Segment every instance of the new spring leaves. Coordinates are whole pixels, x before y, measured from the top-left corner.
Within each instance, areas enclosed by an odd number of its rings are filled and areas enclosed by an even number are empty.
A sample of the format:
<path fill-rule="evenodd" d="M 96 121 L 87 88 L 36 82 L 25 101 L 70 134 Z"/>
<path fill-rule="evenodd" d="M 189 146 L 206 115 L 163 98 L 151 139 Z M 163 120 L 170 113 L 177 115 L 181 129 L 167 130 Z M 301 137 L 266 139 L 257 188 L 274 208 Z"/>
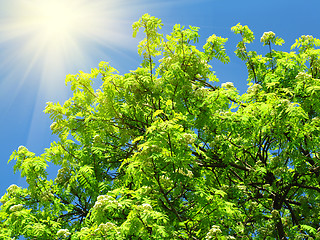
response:
<path fill-rule="evenodd" d="M 248 91 L 241 96 L 232 82 L 222 83 L 220 88 L 211 83 L 219 81 L 209 65 L 214 58 L 226 63 L 230 61 L 223 46 L 227 40 L 212 34 L 200 51 L 195 45 L 199 37 L 197 27 L 184 28 L 176 24 L 171 34 L 165 37 L 158 31 L 162 25 L 160 20 L 146 14 L 133 25 L 134 37 L 142 27 L 146 38 L 139 43 L 138 50 L 143 62 L 137 69 L 121 75 L 107 63 L 103 62 L 89 73 L 82 73 L 67 76 L 66 82 L 70 83 L 74 95 L 63 104 L 49 102 L 45 110 L 54 121 L 50 129 L 60 137 L 39 157 L 23 146 L 14 152 L 10 160 L 17 161 L 14 169 L 27 179 L 28 189 L 12 185 L 1 199 L 0 224 L 1 239 L 23 236 L 28 239 L 307 239 L 319 238 L 319 177 L 320 79 L 319 40 L 309 36 L 301 36 L 292 47 L 298 52 L 275 51 L 272 46 L 284 44 L 283 40 L 270 31 L 263 34 L 261 41 L 269 50 L 265 57 L 250 49 L 250 44 L 254 39 L 253 32 L 246 26 L 237 25 L 231 30 L 240 37 L 235 54 L 243 60 L 248 71 Z M 51 162 L 61 167 L 55 180 L 47 179 L 47 162 Z M 100 89 L 93 89 L 92 84 L 97 77 L 103 81 Z"/>

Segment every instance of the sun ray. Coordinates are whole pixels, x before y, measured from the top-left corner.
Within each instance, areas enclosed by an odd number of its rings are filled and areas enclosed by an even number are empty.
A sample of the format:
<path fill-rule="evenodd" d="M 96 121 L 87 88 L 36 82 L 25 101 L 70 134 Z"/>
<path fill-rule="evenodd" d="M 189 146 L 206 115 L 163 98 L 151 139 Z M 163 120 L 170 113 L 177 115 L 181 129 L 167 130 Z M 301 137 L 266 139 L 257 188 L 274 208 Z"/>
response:
<path fill-rule="evenodd" d="M 84 60 L 88 63 L 90 52 L 87 51 L 85 44 L 89 44 L 93 45 L 97 43 L 105 45 L 112 44 L 127 47 L 125 43 L 127 34 L 121 33 L 121 19 L 125 14 L 126 9 L 118 9 L 114 1 L 103 0 L 31 0 L 27 1 L 21 0 L 6 2 L 6 12 L 0 9 L 0 45 L 6 45 L 11 49 L 9 57 L 3 58 L 1 63 L 2 67 L 6 64 L 16 67 L 21 64 L 23 69 L 30 71 L 30 69 L 37 68 L 41 71 L 44 69 L 52 69 L 56 72 L 58 69 L 54 66 L 59 63 L 66 65 L 71 61 L 75 67 L 83 64 Z M 50 66 L 43 66 L 49 62 L 42 59 L 50 59 Z M 118 0 L 118 4 L 125 1 Z"/>
<path fill-rule="evenodd" d="M 97 66 L 97 58 L 102 61 L 107 54 L 98 49 L 93 52 L 94 46 L 98 44 L 107 50 L 111 48 L 118 48 L 126 51 L 131 45 L 127 44 L 128 36 L 128 28 L 123 28 L 125 19 L 127 8 L 118 9 L 117 4 L 125 1 L 120 1 L 96 0 L 13 0 L 2 3 L 0 11 L 0 70 L 1 74 L 0 89 L 1 97 L 6 100 L 2 106 L 2 113 L 9 112 L 14 108 L 20 111 L 25 106 L 34 106 L 33 110 L 29 109 L 25 111 L 32 111 L 30 120 L 29 131 L 26 144 L 40 150 L 48 146 L 39 144 L 38 138 L 50 133 L 47 117 L 42 112 L 47 101 L 63 101 L 68 98 L 69 92 L 64 83 L 65 76 L 70 73 L 75 74 L 80 70 L 87 71 Z M 136 50 L 132 45 L 132 53 Z M 131 25 L 131 20 L 125 24 Z M 17 103 L 22 105 L 17 107 Z"/>

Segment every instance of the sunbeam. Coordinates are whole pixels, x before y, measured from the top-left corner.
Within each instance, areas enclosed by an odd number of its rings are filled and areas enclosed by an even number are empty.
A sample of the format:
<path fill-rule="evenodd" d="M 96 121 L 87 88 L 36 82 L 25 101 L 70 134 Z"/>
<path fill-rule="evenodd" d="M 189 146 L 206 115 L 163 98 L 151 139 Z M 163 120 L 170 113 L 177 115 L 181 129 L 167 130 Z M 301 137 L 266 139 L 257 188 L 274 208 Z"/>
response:
<path fill-rule="evenodd" d="M 110 49 L 117 47 L 127 49 L 126 37 L 123 18 L 126 14 L 127 8 L 117 6 L 125 1 L 117 1 L 85 0 L 31 0 L 27 1 L 23 0 L 15 0 L 5 4 L 5 11 L 1 10 L 0 21 L 0 44 L 5 45 L 8 52 L 7 56 L 2 53 L 1 67 L 8 65 L 18 69 L 11 69 L 11 71 L 19 72 L 20 82 L 28 76 L 29 72 L 35 69 L 39 72 L 39 78 L 33 81 L 41 82 L 42 88 L 46 85 L 51 87 L 45 91 L 53 91 L 58 89 L 51 88 L 53 84 L 48 82 L 51 77 L 46 80 L 42 78 L 52 74 L 57 75 L 60 73 L 66 75 L 65 69 L 72 64 L 72 72 L 76 68 L 80 71 L 82 67 L 91 65 L 92 47 L 87 47 L 98 44 Z"/>

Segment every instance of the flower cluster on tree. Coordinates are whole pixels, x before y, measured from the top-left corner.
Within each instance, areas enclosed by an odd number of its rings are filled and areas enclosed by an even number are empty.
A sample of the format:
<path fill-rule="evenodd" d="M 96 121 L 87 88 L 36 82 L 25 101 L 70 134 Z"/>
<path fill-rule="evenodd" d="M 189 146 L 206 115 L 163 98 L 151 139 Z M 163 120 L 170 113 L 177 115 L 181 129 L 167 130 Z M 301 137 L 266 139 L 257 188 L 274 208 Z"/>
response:
<path fill-rule="evenodd" d="M 199 37 L 198 28 L 175 25 L 171 34 L 165 37 L 158 32 L 162 25 L 161 20 L 146 14 L 133 25 L 134 37 L 142 27 L 146 36 L 138 45 L 138 52 L 143 58 L 141 66 L 122 76 L 106 62 L 101 62 L 98 68 L 86 73 L 66 76 L 66 83 L 70 83 L 73 96 L 63 104 L 49 102 L 45 110 L 53 120 L 51 131 L 59 136 L 59 141 L 55 142 L 39 157 L 23 146 L 13 153 L 10 159 L 16 161 L 13 171 L 19 171 L 29 185 L 25 189 L 12 184 L 1 199 L 0 222 L 0 239 L 10 239 L 22 236 L 27 239 L 230 239 L 320 239 L 320 161 L 319 157 L 320 135 L 320 59 L 319 40 L 310 36 L 303 36 L 294 43 L 290 52 L 273 50 L 272 45 L 281 45 L 285 42 L 271 31 L 262 35 L 261 42 L 270 49 L 265 56 L 248 50 L 248 46 L 254 39 L 254 33 L 246 26 L 236 25 L 231 30 L 240 37 L 235 54 L 244 61 L 248 71 L 248 91 L 241 95 L 232 82 L 222 83 L 220 87 L 213 83 L 219 81 L 209 65 L 214 58 L 226 63 L 230 62 L 223 45 L 228 40 L 212 34 L 200 51 L 196 46 Z M 46 169 L 49 162 L 61 167 L 55 180 L 48 179 Z M 102 79 L 102 87 L 93 90 L 93 79 Z"/>

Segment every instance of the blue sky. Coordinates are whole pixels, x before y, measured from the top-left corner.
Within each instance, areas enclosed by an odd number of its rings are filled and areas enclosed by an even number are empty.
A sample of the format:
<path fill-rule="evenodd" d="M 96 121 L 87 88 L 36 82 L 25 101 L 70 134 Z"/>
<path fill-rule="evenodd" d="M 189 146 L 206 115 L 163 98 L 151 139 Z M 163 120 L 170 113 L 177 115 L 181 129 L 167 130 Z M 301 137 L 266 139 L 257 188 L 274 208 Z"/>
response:
<path fill-rule="evenodd" d="M 272 31 L 285 40 L 285 45 L 279 49 L 289 51 L 295 39 L 302 35 L 311 35 L 320 39 L 320 2 L 315 0 L 304 1 L 297 1 L 271 0 L 267 1 L 225 0 L 76 0 L 63 1 L 70 2 L 67 10 L 63 10 L 63 5 L 59 6 L 54 14 L 60 14 L 60 17 L 54 16 L 47 21 L 30 20 L 30 16 L 34 16 L 53 7 L 48 8 L 42 4 L 53 4 L 53 0 L 0 0 L 0 161 L 0 195 L 4 194 L 7 187 L 13 184 L 25 186 L 24 180 L 20 178 L 19 174 L 13 174 L 13 162 L 6 164 L 12 152 L 22 145 L 39 155 L 48 147 L 52 141 L 57 139 L 50 131 L 51 120 L 43 112 L 47 102 L 63 102 L 72 96 L 69 87 L 65 86 L 64 79 L 67 74 L 75 74 L 80 70 L 85 72 L 98 66 L 99 61 L 107 61 L 121 73 L 125 73 L 135 69 L 139 66 L 141 60 L 137 53 L 136 47 L 143 35 L 138 35 L 137 39 L 133 39 L 131 25 L 145 13 L 161 18 L 164 25 L 162 33 L 169 34 L 174 24 L 189 25 L 200 27 L 200 37 L 199 47 L 212 34 L 228 38 L 226 46 L 231 61 L 227 66 L 216 61 L 212 62 L 213 69 L 222 82 L 232 82 L 243 93 L 246 89 L 246 71 L 244 63 L 237 59 L 233 52 L 239 37 L 233 34 L 230 29 L 239 22 L 243 25 L 248 25 L 255 35 L 257 39 L 247 48 L 258 51 L 262 54 L 267 51 L 259 41 L 264 31 Z M 78 20 L 67 26 L 61 25 L 56 29 L 56 23 L 64 19 L 64 15 L 72 16 L 76 11 Z M 56 175 L 57 168 L 50 166 L 49 173 L 52 178 Z M 52 31 L 48 32 L 45 27 L 49 26 Z M 97 87 L 101 83 L 97 80 Z"/>

